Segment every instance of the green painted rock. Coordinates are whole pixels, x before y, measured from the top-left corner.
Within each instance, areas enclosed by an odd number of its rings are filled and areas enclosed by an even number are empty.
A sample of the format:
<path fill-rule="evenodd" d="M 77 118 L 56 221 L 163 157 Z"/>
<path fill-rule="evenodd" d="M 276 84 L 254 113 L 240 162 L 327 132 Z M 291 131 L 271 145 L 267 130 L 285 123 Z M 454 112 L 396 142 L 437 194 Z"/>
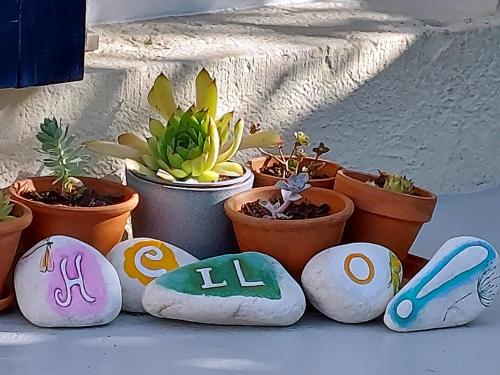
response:
<path fill-rule="evenodd" d="M 151 282 L 145 289 L 142 300 L 145 310 L 154 316 L 203 323 L 237 325 L 291 325 L 301 318 L 305 310 L 305 297 L 299 285 L 275 259 L 263 254 L 252 252 L 224 255 L 189 264 L 166 274 Z"/>

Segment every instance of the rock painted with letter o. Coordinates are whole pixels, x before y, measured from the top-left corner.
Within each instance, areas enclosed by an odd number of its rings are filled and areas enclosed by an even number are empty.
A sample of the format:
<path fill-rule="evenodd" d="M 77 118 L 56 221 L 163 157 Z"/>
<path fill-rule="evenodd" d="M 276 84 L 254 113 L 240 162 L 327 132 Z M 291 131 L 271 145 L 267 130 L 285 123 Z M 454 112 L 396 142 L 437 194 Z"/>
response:
<path fill-rule="evenodd" d="M 353 243 L 338 246 L 325 250 L 313 257 L 308 263 L 304 269 L 301 279 L 306 295 L 312 304 L 321 312 L 330 318 L 345 323 L 357 323 L 369 321 L 381 315 L 384 311 L 388 303 L 399 289 L 402 279 L 402 265 L 398 258 L 388 249 L 379 245 L 367 243 Z"/>
<path fill-rule="evenodd" d="M 300 287 L 279 262 L 269 256 L 254 252 L 246 252 L 241 254 L 230 254 L 206 259 L 180 268 L 164 275 L 149 284 L 144 291 L 143 304 L 147 312 L 157 317 L 213 324 L 238 325 L 258 325 L 283 326 L 295 323 L 305 312 L 305 297 Z"/>
<path fill-rule="evenodd" d="M 120 279 L 122 289 L 123 301 L 122 309 L 131 312 L 145 312 L 142 303 L 142 295 L 145 288 L 151 281 L 161 276 L 182 266 L 198 261 L 198 259 L 181 249 L 175 246 L 159 240 L 148 238 L 136 238 L 121 242 L 114 246 L 107 257 L 116 270 Z"/>
<path fill-rule="evenodd" d="M 31 323 L 43 327 L 80 327 L 106 324 L 115 319 L 121 310 L 122 299 L 119 278 L 114 268 L 101 253 L 91 246 L 74 238 L 63 236 L 51 236 L 41 241 L 26 252 L 17 264 L 14 278 L 16 294 L 19 307 L 22 313 Z"/>

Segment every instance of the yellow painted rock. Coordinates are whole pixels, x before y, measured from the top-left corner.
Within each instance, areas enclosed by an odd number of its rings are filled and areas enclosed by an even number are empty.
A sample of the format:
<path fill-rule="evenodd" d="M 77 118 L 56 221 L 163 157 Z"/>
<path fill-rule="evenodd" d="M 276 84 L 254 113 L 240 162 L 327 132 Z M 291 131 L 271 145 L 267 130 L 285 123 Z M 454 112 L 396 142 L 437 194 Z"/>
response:
<path fill-rule="evenodd" d="M 173 245 L 158 240 L 147 238 L 135 238 L 119 243 L 112 249 L 108 255 L 108 259 L 114 266 L 119 276 L 122 289 L 123 301 L 122 309 L 131 312 L 145 312 L 141 300 L 144 289 L 150 282 L 170 271 L 172 271 L 180 267 L 197 261 L 198 259 L 181 249 Z"/>

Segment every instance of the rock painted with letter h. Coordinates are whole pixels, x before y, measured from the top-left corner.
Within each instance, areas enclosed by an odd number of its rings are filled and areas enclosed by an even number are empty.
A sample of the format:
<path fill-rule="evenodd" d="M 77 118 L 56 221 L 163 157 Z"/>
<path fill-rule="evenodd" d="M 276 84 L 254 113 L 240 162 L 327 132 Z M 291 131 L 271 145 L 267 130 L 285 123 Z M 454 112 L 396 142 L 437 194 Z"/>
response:
<path fill-rule="evenodd" d="M 14 282 L 18 304 L 22 313 L 31 323 L 43 327 L 80 327 L 106 324 L 115 319 L 121 310 L 122 301 L 120 283 L 116 272 L 113 267 L 102 254 L 91 246 L 76 239 L 64 236 L 53 236 L 41 241 L 26 252 L 20 260 L 15 270 Z"/>
<path fill-rule="evenodd" d="M 198 259 L 181 249 L 175 246 L 156 239 L 146 238 L 133 238 L 115 245 L 107 256 L 108 260 L 113 264 L 119 276 L 122 289 L 123 302 L 122 309 L 131 312 L 145 312 L 142 303 L 142 295 L 146 286 L 155 279 L 182 266 L 198 261 Z"/>
<path fill-rule="evenodd" d="M 391 301 L 387 307 L 384 318 L 384 322 L 390 329 L 401 332 L 414 331 L 457 326 L 465 324 L 473 320 L 494 303 L 500 283 L 500 275 L 498 269 L 498 255 L 495 249 L 487 242 L 478 238 L 464 236 L 448 240 L 437 252 L 428 263 L 415 277 L 411 279 Z"/>
<path fill-rule="evenodd" d="M 213 324 L 246 325 L 264 325 L 277 326 L 294 324 L 305 312 L 305 297 L 299 285 L 275 259 L 261 253 L 247 252 L 240 254 L 233 254 L 214 257 L 185 266 L 164 275 L 149 284 L 144 291 L 142 302 L 147 312 L 158 317 Z"/>

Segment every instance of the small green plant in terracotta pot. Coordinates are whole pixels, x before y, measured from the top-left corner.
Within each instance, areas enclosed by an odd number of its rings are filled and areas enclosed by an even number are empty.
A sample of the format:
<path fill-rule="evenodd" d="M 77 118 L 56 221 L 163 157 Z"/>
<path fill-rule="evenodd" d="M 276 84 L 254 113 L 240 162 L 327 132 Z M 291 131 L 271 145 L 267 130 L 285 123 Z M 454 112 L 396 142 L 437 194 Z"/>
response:
<path fill-rule="evenodd" d="M 65 235 L 79 239 L 93 246 L 105 254 L 122 238 L 128 216 L 138 203 L 138 194 L 130 188 L 112 181 L 82 176 L 86 174 L 87 156 L 84 152 L 84 146 L 74 146 L 75 137 L 69 134 L 69 128 L 60 126 L 57 120 L 46 118 L 40 126 L 40 130 L 36 136 L 40 143 L 39 153 L 44 157 L 41 161 L 44 167 L 51 172 L 49 176 L 28 178 L 15 182 L 10 188 L 11 195 L 30 208 L 33 213 L 33 223 L 22 233 L 25 246 L 30 247 L 45 238 L 54 235 Z"/>
<path fill-rule="evenodd" d="M 302 271 L 307 262 L 317 253 L 340 243 L 345 224 L 353 211 L 353 204 L 351 200 L 342 194 L 326 189 L 311 187 L 308 182 L 308 173 L 293 174 L 287 181 L 279 180 L 274 187 L 261 187 L 237 194 L 226 201 L 225 206 L 226 213 L 232 221 L 237 240 L 241 251 L 259 251 L 272 256 L 281 262 L 286 269 L 298 280 Z"/>
<path fill-rule="evenodd" d="M 431 220 L 437 199 L 434 193 L 414 185 L 412 180 L 400 175 L 381 172 L 377 175 L 348 170 L 343 170 L 338 173 L 335 186 L 335 191 L 346 195 L 354 201 L 355 209 L 345 228 L 343 243 L 358 242 L 369 242 L 385 246 L 392 250 L 403 262 L 407 258 L 408 252 L 423 224 Z"/>
<path fill-rule="evenodd" d="M 288 178 L 293 174 L 302 173 L 308 173 L 311 186 L 316 187 L 331 189 L 333 188 L 336 174 L 341 167 L 337 164 L 320 158 L 331 150 L 322 142 L 312 149 L 314 156 L 309 156 L 304 148 L 310 145 L 310 137 L 302 131 L 298 131 L 294 133 L 294 146 L 289 154 L 285 155 L 283 149 L 283 142 L 277 146 L 277 154 L 268 152 L 260 148 L 260 152 L 265 156 L 250 159 L 247 163 L 255 175 L 254 187 L 270 186 L 274 186 L 277 181 Z M 252 133 L 258 134 L 259 130 L 259 125 L 253 124 L 251 130 Z"/>
<path fill-rule="evenodd" d="M 11 202 L 8 194 L 4 192 L 0 191 L 0 311 L 2 311 L 10 305 L 13 299 L 13 292 L 8 284 L 8 277 L 15 257 L 22 231 L 31 223 L 32 217 L 32 213 L 28 207 L 17 202 Z"/>

